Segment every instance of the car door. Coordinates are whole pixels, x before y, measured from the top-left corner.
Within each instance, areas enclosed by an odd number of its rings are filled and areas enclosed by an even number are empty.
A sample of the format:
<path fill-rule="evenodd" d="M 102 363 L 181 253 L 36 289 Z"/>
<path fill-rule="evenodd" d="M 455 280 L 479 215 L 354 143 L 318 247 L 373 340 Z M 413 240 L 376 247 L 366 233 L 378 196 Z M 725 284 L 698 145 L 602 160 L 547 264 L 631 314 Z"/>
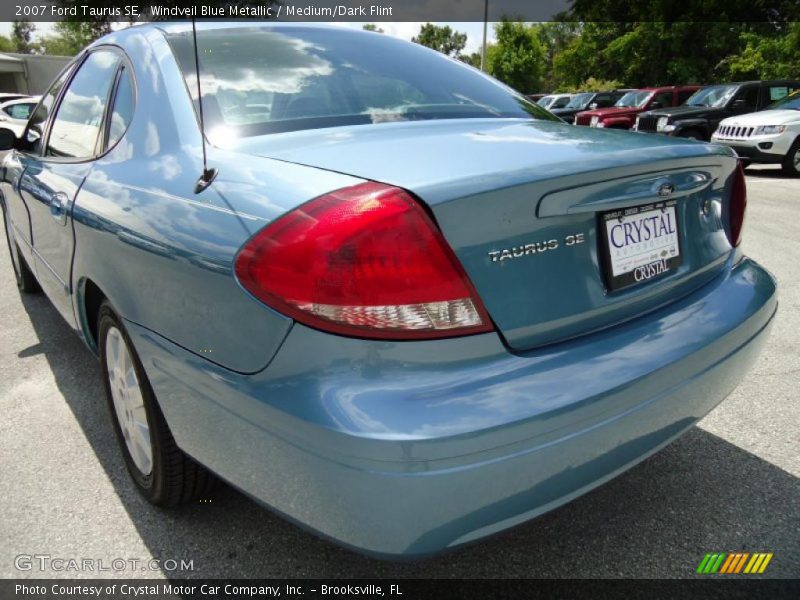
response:
<path fill-rule="evenodd" d="M 34 264 L 31 245 L 31 228 L 29 211 L 20 194 L 21 177 L 29 160 L 29 155 L 37 152 L 45 126 L 63 87 L 75 66 L 74 62 L 66 67 L 43 96 L 34 111 L 25 130 L 16 142 L 21 151 L 10 151 L 3 162 L 2 191 L 6 201 L 6 213 L 9 229 L 20 251 L 24 256 L 27 263 L 33 268 Z"/>
<path fill-rule="evenodd" d="M 612 94 L 606 94 L 600 93 L 593 99 L 593 103 L 597 103 L 597 108 L 605 108 L 613 106 L 618 98 L 613 96 Z"/>
<path fill-rule="evenodd" d="M 753 112 L 758 109 L 759 103 L 760 86 L 756 85 L 747 85 L 741 87 L 729 104 L 732 114 L 745 114 Z"/>
<path fill-rule="evenodd" d="M 677 93 L 677 105 L 680 106 L 684 105 L 687 100 L 695 93 L 696 89 L 680 89 Z"/>
<path fill-rule="evenodd" d="M 27 132 L 28 140 L 32 143 L 31 152 L 24 154 L 21 160 L 24 166 L 19 186 L 20 194 L 29 210 L 34 267 L 40 284 L 61 314 L 74 326 L 74 317 L 72 308 L 70 275 L 74 243 L 74 235 L 70 217 L 74 200 L 97 155 L 106 116 L 106 105 L 121 62 L 118 50 L 101 47 L 86 55 L 60 95 L 56 108 L 42 130 L 32 121 Z"/>
<path fill-rule="evenodd" d="M 673 91 L 662 91 L 654 94 L 647 106 L 646 110 L 654 110 L 664 108 L 668 108 L 673 106 Z"/>

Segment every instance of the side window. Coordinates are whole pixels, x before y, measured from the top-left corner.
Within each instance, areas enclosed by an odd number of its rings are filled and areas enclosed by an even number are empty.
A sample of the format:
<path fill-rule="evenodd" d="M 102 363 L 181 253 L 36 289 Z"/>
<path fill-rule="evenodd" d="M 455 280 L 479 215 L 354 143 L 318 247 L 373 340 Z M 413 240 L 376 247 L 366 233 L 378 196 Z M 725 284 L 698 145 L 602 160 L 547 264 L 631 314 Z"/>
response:
<path fill-rule="evenodd" d="M 56 99 L 74 67 L 74 65 L 64 71 L 58 79 L 52 84 L 50 88 L 42 98 L 29 121 L 28 127 L 24 135 L 26 141 L 28 146 L 27 150 L 35 154 L 40 152 L 43 134 L 46 123 Z"/>
<path fill-rule="evenodd" d="M 655 95 L 651 103 L 651 105 L 654 103 L 659 103 L 661 107 L 669 107 L 673 106 L 673 92 L 662 92 Z"/>
<path fill-rule="evenodd" d="M 56 113 L 55 118 L 51 127 L 45 155 L 74 158 L 88 158 L 94 155 L 99 133 L 101 129 L 109 92 L 115 76 L 119 59 L 113 51 L 101 50 L 94 52 L 87 57 L 70 83 Z"/>
<path fill-rule="evenodd" d="M 683 106 L 688 99 L 690 97 L 694 94 L 695 90 L 680 90 L 678 93 L 678 104 Z"/>
<path fill-rule="evenodd" d="M 605 94 L 600 94 L 592 101 L 597 104 L 598 108 L 602 108 L 609 107 L 613 106 L 615 99 L 611 95 Z"/>
<path fill-rule="evenodd" d="M 569 102 L 570 98 L 568 97 L 562 97 L 558 99 L 557 99 L 555 103 L 551 106 L 551 109 L 558 108 L 562 108 L 566 106 Z"/>
<path fill-rule="evenodd" d="M 114 96 L 113 105 L 109 125 L 109 129 L 105 147 L 107 149 L 113 146 L 121 139 L 128 127 L 133 116 L 134 104 L 134 95 L 132 79 L 128 68 L 122 67 Z"/>
<path fill-rule="evenodd" d="M 789 94 L 790 88 L 784 85 L 785 86 L 770 86 L 768 89 L 768 103 L 774 102 L 781 99 Z"/>
<path fill-rule="evenodd" d="M 26 120 L 29 118 L 31 112 L 35 106 L 35 104 L 29 103 L 19 103 L 21 104 L 16 104 L 6 107 L 5 111 L 10 116 L 15 119 L 19 119 Z"/>
<path fill-rule="evenodd" d="M 758 104 L 759 88 L 754 86 L 751 87 L 743 88 L 737 94 L 734 100 L 734 103 L 740 100 L 743 100 L 746 108 L 753 111 L 757 110 Z"/>

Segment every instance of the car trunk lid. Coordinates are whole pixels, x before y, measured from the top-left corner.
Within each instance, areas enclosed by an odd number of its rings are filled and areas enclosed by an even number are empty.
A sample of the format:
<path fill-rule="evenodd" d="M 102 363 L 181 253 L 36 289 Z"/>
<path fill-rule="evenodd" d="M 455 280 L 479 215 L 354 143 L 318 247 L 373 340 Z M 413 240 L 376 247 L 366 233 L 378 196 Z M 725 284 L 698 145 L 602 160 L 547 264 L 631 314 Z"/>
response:
<path fill-rule="evenodd" d="M 553 122 L 490 119 L 389 124 L 300 132 L 242 140 L 234 150 L 345 173 L 409 189 L 428 206 L 474 284 L 496 326 L 511 348 L 520 351 L 584 334 L 645 313 L 691 291 L 716 276 L 732 250 L 724 230 L 722 211 L 735 161 L 726 148 L 618 131 L 589 130 Z M 670 213 L 681 258 L 668 271 L 649 280 L 614 290 L 608 237 L 604 229 L 604 214 L 616 210 L 615 219 L 632 219 L 630 208 L 647 206 L 653 215 Z"/>

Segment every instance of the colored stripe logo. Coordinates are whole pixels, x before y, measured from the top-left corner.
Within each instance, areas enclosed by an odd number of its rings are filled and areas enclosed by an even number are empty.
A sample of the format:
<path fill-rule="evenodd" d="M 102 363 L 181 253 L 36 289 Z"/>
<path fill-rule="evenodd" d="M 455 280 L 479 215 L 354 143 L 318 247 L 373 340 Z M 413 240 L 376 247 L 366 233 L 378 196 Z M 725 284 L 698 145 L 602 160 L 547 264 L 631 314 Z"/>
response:
<path fill-rule="evenodd" d="M 707 553 L 695 571 L 699 574 L 759 574 L 764 573 L 773 556 L 773 553 L 755 553 L 740 552 L 736 553 Z"/>

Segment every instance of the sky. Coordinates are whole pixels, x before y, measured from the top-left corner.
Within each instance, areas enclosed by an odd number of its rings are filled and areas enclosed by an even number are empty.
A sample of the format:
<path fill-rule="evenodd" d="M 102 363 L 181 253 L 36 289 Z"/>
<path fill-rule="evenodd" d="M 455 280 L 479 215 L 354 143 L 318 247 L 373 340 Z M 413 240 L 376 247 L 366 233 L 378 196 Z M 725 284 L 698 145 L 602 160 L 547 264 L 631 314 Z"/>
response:
<path fill-rule="evenodd" d="M 479 22 L 443 22 L 436 25 L 448 25 L 455 30 L 467 34 L 467 42 L 464 52 L 468 54 L 479 50 L 482 43 L 483 24 Z M 419 32 L 422 22 L 377 22 L 378 27 L 383 29 L 386 34 L 408 40 Z M 53 23 L 41 22 L 36 24 L 36 33 L 34 37 L 49 33 L 52 29 Z M 0 22 L 0 35 L 11 36 L 12 22 Z M 336 25 L 355 28 L 361 28 L 364 23 L 337 22 Z M 493 28 L 490 22 L 487 33 L 490 43 L 494 40 Z"/>

